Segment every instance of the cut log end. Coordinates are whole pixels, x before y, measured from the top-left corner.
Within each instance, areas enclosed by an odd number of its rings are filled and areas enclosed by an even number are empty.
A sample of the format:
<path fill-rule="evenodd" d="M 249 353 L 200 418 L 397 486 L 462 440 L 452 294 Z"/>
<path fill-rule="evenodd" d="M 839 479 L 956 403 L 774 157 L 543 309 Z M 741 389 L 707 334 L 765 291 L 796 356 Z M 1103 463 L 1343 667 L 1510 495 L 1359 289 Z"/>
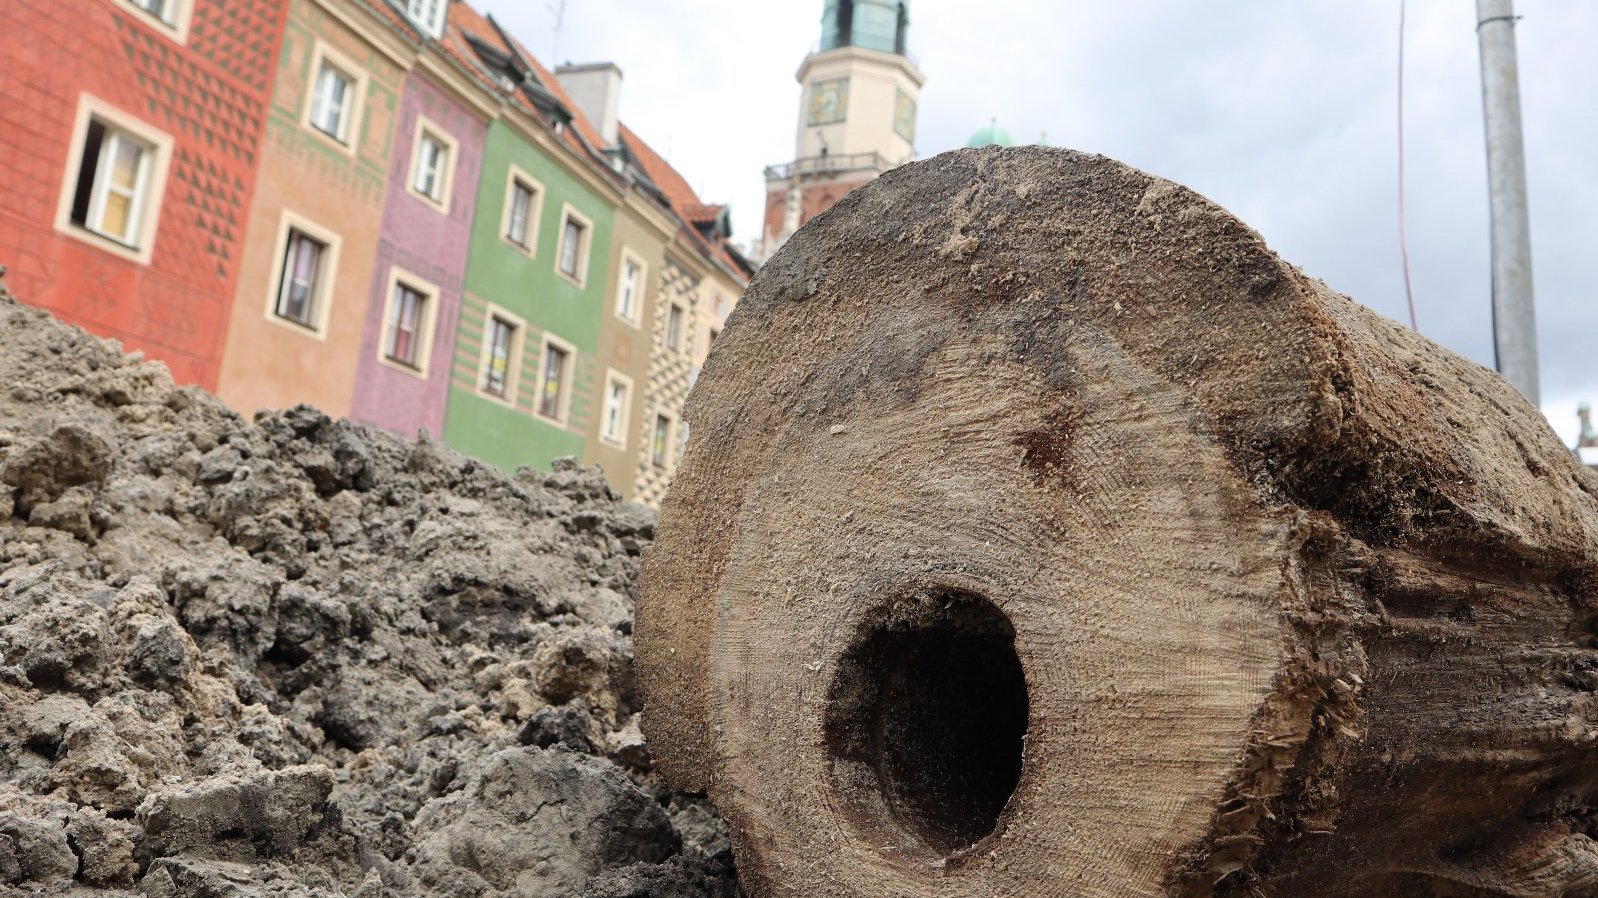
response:
<path fill-rule="evenodd" d="M 1061 149 L 966 150 L 892 171 L 805 226 L 760 273 L 719 338 L 686 412 L 692 438 L 645 563 L 636 630 L 647 731 L 661 771 L 679 788 L 708 791 L 732 823 L 740 871 L 755 896 L 1563 895 L 1592 889 L 1598 813 L 1598 614 L 1598 479 L 1575 463 L 1531 407 L 1498 378 L 1337 295 L 1277 259 L 1247 227 L 1192 192 L 1104 159 Z"/>

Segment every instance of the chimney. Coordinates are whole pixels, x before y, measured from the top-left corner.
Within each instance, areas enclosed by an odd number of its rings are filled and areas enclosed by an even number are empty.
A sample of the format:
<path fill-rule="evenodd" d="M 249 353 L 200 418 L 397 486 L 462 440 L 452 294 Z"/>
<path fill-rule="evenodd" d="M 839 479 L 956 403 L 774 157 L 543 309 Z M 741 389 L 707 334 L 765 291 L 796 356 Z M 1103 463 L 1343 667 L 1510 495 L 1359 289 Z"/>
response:
<path fill-rule="evenodd" d="M 598 131 L 607 149 L 616 146 L 619 141 L 619 102 L 623 74 L 615 63 L 602 62 L 576 65 L 568 64 L 556 69 L 555 74 L 561 85 Z"/>

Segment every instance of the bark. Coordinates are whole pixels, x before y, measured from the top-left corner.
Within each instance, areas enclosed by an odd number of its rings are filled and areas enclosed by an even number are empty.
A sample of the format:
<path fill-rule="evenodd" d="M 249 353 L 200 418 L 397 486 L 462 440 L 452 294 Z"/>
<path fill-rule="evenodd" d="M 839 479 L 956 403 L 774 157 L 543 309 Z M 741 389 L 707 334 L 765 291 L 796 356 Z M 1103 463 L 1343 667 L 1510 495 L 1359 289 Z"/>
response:
<path fill-rule="evenodd" d="M 692 438 L 644 566 L 636 638 L 648 738 L 662 773 L 679 789 L 706 790 L 732 823 L 740 872 L 752 896 L 1598 896 L 1598 615 L 1598 478 L 1575 462 L 1535 410 L 1498 376 L 1365 309 L 1281 261 L 1239 220 L 1190 191 L 1106 159 L 1058 149 L 965 150 L 891 171 L 803 228 L 759 274 L 719 338 L 686 411 Z"/>

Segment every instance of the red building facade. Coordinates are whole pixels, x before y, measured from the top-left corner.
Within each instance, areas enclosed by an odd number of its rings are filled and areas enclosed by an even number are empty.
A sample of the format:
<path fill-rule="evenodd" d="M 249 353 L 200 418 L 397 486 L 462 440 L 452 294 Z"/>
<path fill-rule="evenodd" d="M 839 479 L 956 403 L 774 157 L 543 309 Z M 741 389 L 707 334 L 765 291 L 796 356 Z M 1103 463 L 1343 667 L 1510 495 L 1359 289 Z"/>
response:
<path fill-rule="evenodd" d="M 7 180 L 0 212 L 0 257 L 15 293 L 65 319 L 168 363 L 177 381 L 215 388 L 235 288 L 269 96 L 287 5 L 283 0 L 7 0 L 7 66 L 0 74 L 0 170 Z"/>

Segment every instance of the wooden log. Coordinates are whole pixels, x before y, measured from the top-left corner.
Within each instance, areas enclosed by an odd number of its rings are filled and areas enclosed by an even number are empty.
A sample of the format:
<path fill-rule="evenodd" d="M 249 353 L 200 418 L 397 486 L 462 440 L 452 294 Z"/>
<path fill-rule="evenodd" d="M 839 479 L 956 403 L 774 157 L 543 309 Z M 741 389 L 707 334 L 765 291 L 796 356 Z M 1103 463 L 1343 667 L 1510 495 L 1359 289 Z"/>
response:
<path fill-rule="evenodd" d="M 707 791 L 731 822 L 742 879 L 755 898 L 838 896 L 1596 896 L 1598 889 L 1598 478 L 1576 463 L 1536 411 L 1499 377 L 1337 294 L 1277 258 L 1250 228 L 1193 192 L 1101 157 L 1035 147 L 952 152 L 890 172 L 805 226 L 759 273 L 719 339 L 686 410 L 692 436 L 645 563 L 635 632 L 647 735 L 661 771 L 676 788 Z"/>

